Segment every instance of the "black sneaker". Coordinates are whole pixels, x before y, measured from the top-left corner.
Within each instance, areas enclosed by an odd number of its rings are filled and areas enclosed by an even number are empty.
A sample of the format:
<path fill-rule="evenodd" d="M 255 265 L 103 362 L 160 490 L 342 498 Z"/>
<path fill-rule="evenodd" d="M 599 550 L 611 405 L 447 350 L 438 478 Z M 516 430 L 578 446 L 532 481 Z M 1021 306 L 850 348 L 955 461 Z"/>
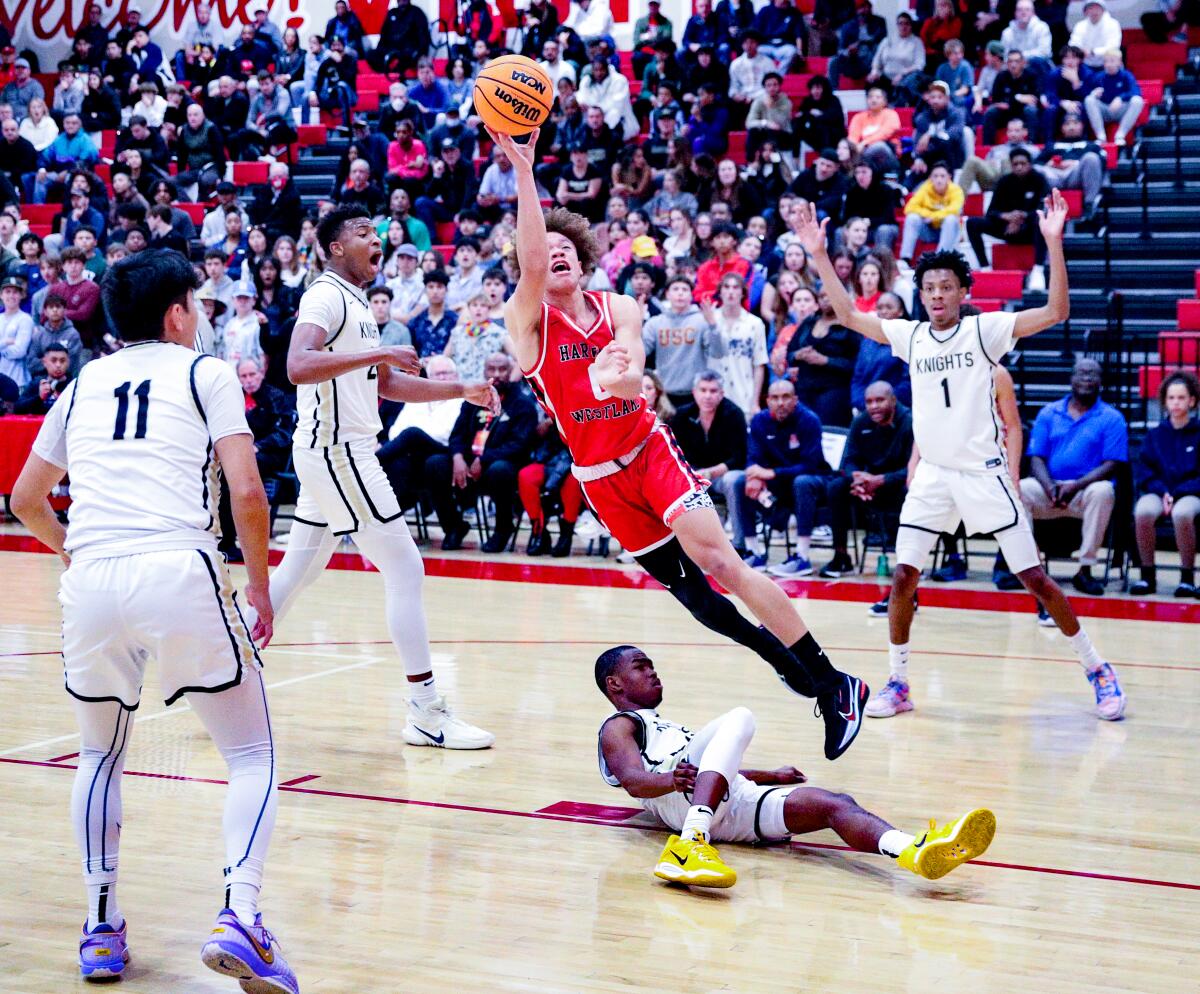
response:
<path fill-rule="evenodd" d="M 441 549 L 444 551 L 456 551 L 462 548 L 464 540 L 470 532 L 470 527 L 464 523 L 460 524 L 445 532 L 442 542 Z"/>
<path fill-rule="evenodd" d="M 1151 580 L 1141 579 L 1133 583 L 1129 590 L 1129 594 L 1133 596 L 1148 596 L 1157 594 L 1157 586 L 1155 580 Z"/>
<path fill-rule="evenodd" d="M 855 567 L 847 554 L 835 554 L 833 560 L 820 570 L 819 576 L 823 578 L 839 578 L 851 574 Z"/>
<path fill-rule="evenodd" d="M 950 556 L 944 566 L 931 574 L 930 578 L 934 581 L 943 583 L 960 581 L 966 579 L 967 571 L 964 561 L 958 556 Z"/>
<path fill-rule="evenodd" d="M 505 551 L 513 535 L 512 531 L 500 531 L 496 530 L 481 544 L 480 549 L 481 552 L 492 554 L 500 553 Z"/>
<path fill-rule="evenodd" d="M 1081 593 L 1091 596 L 1103 596 L 1105 593 L 1105 585 L 1099 580 L 1089 574 L 1086 574 L 1081 571 L 1072 577 L 1071 581 L 1074 588 Z"/>
<path fill-rule="evenodd" d="M 873 616 L 880 617 L 886 617 L 888 614 L 889 597 L 886 596 L 881 600 L 868 606 L 869 613 Z M 914 614 L 919 611 L 918 595 L 914 594 L 913 600 Z"/>
<path fill-rule="evenodd" d="M 1177 598 L 1195 598 L 1200 595 L 1200 591 L 1195 584 L 1187 583 L 1180 583 L 1174 590 L 1173 596 Z"/>
<path fill-rule="evenodd" d="M 865 706 L 870 695 L 869 686 L 859 679 L 847 674 L 840 674 L 841 679 L 838 688 L 830 694 L 817 699 L 815 710 L 825 722 L 825 735 L 824 752 L 827 759 L 833 761 L 840 757 L 852 744 L 861 729 Z"/>
<path fill-rule="evenodd" d="M 992 580 L 997 589 L 1003 591 L 1012 591 L 1019 590 L 1023 588 L 1021 581 L 1005 566 L 996 566 L 993 571 Z"/>
<path fill-rule="evenodd" d="M 526 549 L 526 555 L 533 557 L 547 555 L 551 550 L 551 545 L 548 533 L 543 526 L 532 533 Z"/>

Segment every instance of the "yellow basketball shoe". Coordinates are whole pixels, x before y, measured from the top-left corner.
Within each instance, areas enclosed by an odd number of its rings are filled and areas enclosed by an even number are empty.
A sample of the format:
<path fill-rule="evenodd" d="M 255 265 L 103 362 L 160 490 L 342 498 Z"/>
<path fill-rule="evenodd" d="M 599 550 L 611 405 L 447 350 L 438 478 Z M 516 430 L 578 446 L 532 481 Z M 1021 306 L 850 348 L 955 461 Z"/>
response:
<path fill-rule="evenodd" d="M 715 848 L 701 834 L 692 840 L 684 840 L 673 834 L 668 840 L 654 871 L 657 877 L 671 882 L 694 886 L 721 888 L 733 887 L 737 878 L 736 871 L 724 864 Z"/>
<path fill-rule="evenodd" d="M 962 863 L 978 857 L 986 851 L 994 836 L 996 827 L 996 816 L 989 809 L 975 809 L 939 829 L 931 818 L 929 831 L 916 839 L 899 854 L 898 863 L 921 877 L 932 880 L 941 878 Z"/>

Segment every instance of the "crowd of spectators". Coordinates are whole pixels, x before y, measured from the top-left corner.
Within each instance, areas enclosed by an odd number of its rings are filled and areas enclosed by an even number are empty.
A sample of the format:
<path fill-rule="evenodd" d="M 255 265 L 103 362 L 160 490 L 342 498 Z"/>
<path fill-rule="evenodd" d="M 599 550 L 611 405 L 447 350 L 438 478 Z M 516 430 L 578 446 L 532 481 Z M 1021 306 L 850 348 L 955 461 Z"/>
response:
<path fill-rule="evenodd" d="M 528 553 L 566 555 L 585 508 L 562 444 L 521 384 L 501 310 L 513 282 L 516 174 L 473 115 L 472 78 L 506 44 L 540 62 L 555 86 L 554 110 L 538 138 L 543 196 L 590 219 L 603 253 L 588 286 L 632 295 L 643 307 L 648 397 L 726 506 L 734 543 L 755 565 L 769 566 L 759 523 L 776 532 L 792 518 L 796 546 L 776 574 L 809 574 L 814 533 L 833 548 L 823 577 L 850 572 L 850 525 L 886 530 L 902 499 L 911 446 L 907 368 L 887 350 L 839 326 L 795 232 L 801 203 L 813 203 L 828 222 L 835 269 L 861 309 L 889 317 L 923 316 L 910 269 L 922 246 L 964 250 L 986 269 L 989 240 L 1032 245 L 1031 292 L 1045 287 L 1036 209 L 1051 187 L 1082 190 L 1084 231 L 1106 173 L 1106 140 L 1125 145 L 1144 107 L 1138 82 L 1122 65 L 1121 28 L 1101 0 L 1090 0 L 1072 26 L 1063 0 L 934 0 L 885 23 L 866 1 L 816 4 L 805 16 L 788 0 L 697 0 L 680 41 L 655 0 L 633 29 L 633 82 L 621 71 L 608 0 L 573 0 L 565 19 L 548 0 L 534 0 L 510 31 L 479 1 L 463 8 L 444 69 L 432 59 L 436 29 L 410 0 L 395 0 L 374 44 L 343 0 L 320 34 L 277 29 L 263 4 L 250 4 L 251 23 L 226 31 L 203 0 L 178 52 L 164 52 L 148 38 L 134 5 L 110 37 L 94 4 L 49 98 L 24 58 L 0 52 L 0 392 L 12 381 L 14 409 L 42 413 L 86 361 L 121 346 L 106 325 L 95 280 L 117 257 L 149 249 L 186 251 L 203 271 L 201 342 L 236 367 L 246 392 L 265 478 L 283 474 L 294 393 L 284 363 L 299 294 L 322 263 L 313 237 L 320 214 L 338 203 L 359 202 L 375 216 L 385 252 L 369 301 L 386 344 L 412 344 L 433 376 L 487 377 L 503 387 L 503 419 L 451 402 L 386 412 L 380 457 L 406 508 L 420 503 L 440 521 L 446 550 L 461 546 L 477 495 L 489 497 L 497 512 L 488 550 L 507 547 L 519 510 L 534 524 Z M 1077 369 L 1071 396 L 1037 419 L 1022 496 L 1035 517 L 1075 515 L 1085 522 L 1077 587 L 1099 593 L 1090 572 L 1114 505 L 1111 481 L 1127 458 L 1109 407 L 1098 457 L 1052 451 L 1093 419 Z M 1139 542 L 1165 513 L 1181 528 L 1196 501 L 1175 435 L 1163 435 L 1138 502 Z M 345 136 L 332 188 L 307 212 L 284 155 L 300 125 L 325 122 Z M 270 160 L 267 182 L 242 189 L 229 181 L 232 162 Z M 20 204 L 59 204 L 47 235 L 31 231 Z M 831 466 L 821 443 L 829 428 L 846 434 L 845 455 Z M 386 96 L 361 91 L 357 77 L 366 71 L 391 74 Z M 816 57 L 829 62 L 797 91 L 784 82 Z M 862 110 L 847 115 L 838 90 L 865 87 Z M 969 194 L 987 193 L 987 209 L 966 214 Z M 1195 408 L 1193 383 L 1172 386 L 1176 408 L 1185 392 Z M 1190 431 L 1191 421 L 1173 412 L 1172 431 Z M 104 153 L 102 133 L 115 131 L 116 145 Z M 744 131 L 745 154 L 730 141 Z"/>

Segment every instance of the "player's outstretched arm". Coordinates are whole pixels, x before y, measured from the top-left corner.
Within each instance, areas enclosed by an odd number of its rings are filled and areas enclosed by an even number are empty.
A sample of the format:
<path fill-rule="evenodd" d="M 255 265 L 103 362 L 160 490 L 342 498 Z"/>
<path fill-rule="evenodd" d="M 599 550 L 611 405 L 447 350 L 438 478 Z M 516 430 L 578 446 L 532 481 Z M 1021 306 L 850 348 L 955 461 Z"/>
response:
<path fill-rule="evenodd" d="M 640 750 L 635 737 L 633 719 L 619 715 L 605 724 L 601 737 L 601 749 L 608 768 L 628 793 L 635 798 L 650 798 L 663 796 L 676 790 L 674 773 L 651 773 L 644 769 Z"/>
<path fill-rule="evenodd" d="M 818 222 L 815 204 L 808 203 L 801 206 L 801 226 L 797 231 L 802 245 L 816 267 L 822 282 L 822 287 L 828 295 L 839 323 L 875 341 L 886 342 L 880 319 L 874 314 L 863 313 L 857 309 L 837 276 L 827 252 L 827 234 L 828 218 Z"/>
<path fill-rule="evenodd" d="M 287 371 L 290 382 L 297 385 L 325 382 L 355 370 L 375 366 L 393 365 L 406 372 L 415 374 L 421 372 L 418 353 L 410 346 L 386 346 L 354 353 L 327 351 L 328 329 L 306 321 L 296 326 L 291 339 L 287 359 Z"/>
<path fill-rule="evenodd" d="M 1039 226 L 1046 244 L 1050 270 L 1048 282 L 1048 299 L 1046 305 L 1017 312 L 1014 328 L 1014 338 L 1028 337 L 1048 329 L 1066 320 L 1070 313 L 1069 290 L 1063 245 L 1063 233 L 1068 211 L 1067 203 L 1059 190 L 1055 189 L 1046 199 L 1044 209 L 1038 211 Z"/>
<path fill-rule="evenodd" d="M 259 615 L 252 638 L 265 648 L 273 635 L 273 609 L 269 594 L 268 571 L 268 554 L 270 527 L 270 510 L 255 456 L 253 437 L 248 434 L 232 434 L 216 440 L 214 446 L 229 492 L 233 515 L 248 574 L 246 598 Z"/>
<path fill-rule="evenodd" d="M 534 129 L 525 144 L 518 144 L 512 137 L 488 129 L 489 135 L 511 160 L 517 181 L 517 227 L 515 239 L 520 275 L 516 288 L 504 306 L 506 327 L 516 343 L 519 358 L 524 352 L 526 361 L 531 352 L 536 355 L 537 347 L 531 347 L 531 336 L 540 325 L 542 303 L 545 291 L 549 267 L 549 254 L 545 221 L 534 175 L 535 151 L 540 129 Z M 532 363 L 523 362 L 527 369 Z"/>
<path fill-rule="evenodd" d="M 10 506 L 13 513 L 38 540 L 68 561 L 64 548 L 66 530 L 56 516 L 46 497 L 65 475 L 65 470 L 35 454 L 30 453 L 10 496 Z"/>
<path fill-rule="evenodd" d="M 423 403 L 453 399 L 464 399 L 477 406 L 493 408 L 494 413 L 499 413 L 499 397 L 494 388 L 486 382 L 437 381 L 398 372 L 386 365 L 379 368 L 379 394 L 384 399 L 408 403 Z"/>

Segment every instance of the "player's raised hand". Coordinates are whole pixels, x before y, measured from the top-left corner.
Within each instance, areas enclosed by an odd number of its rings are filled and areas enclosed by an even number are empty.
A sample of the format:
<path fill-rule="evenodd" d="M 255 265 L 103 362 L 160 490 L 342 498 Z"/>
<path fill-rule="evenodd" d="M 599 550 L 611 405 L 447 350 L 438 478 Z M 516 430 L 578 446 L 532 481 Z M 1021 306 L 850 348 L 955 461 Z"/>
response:
<path fill-rule="evenodd" d="M 464 383 L 463 397 L 467 402 L 486 409 L 494 416 L 500 415 L 501 404 L 498 392 L 490 383 L 484 382 Z"/>
<path fill-rule="evenodd" d="M 273 636 L 273 621 L 274 615 L 273 606 L 270 599 L 269 588 L 266 584 L 259 585 L 251 584 L 245 588 L 246 601 L 255 609 L 257 617 L 251 633 L 251 640 L 261 648 L 265 649 L 269 644 Z"/>
<path fill-rule="evenodd" d="M 1069 208 L 1065 199 L 1059 189 L 1054 189 L 1044 202 L 1044 209 L 1038 211 L 1039 228 L 1044 239 L 1048 241 L 1062 239 Z"/>
<path fill-rule="evenodd" d="M 811 203 L 802 203 L 796 209 L 800 215 L 800 223 L 797 233 L 802 246 L 810 256 L 819 256 L 825 253 L 827 248 L 827 239 L 826 230 L 828 223 L 828 218 L 818 221 L 816 206 Z"/>
<path fill-rule="evenodd" d="M 421 368 L 419 356 L 416 350 L 410 346 L 385 346 L 380 349 L 389 365 L 394 366 L 402 372 L 416 376 L 420 374 Z"/>
<path fill-rule="evenodd" d="M 487 128 L 487 132 L 497 146 L 509 157 L 515 168 L 524 167 L 531 171 L 535 163 L 537 141 L 540 134 L 540 129 L 535 129 L 529 134 L 527 142 L 523 144 L 518 144 L 512 136 L 500 133 Z"/>

